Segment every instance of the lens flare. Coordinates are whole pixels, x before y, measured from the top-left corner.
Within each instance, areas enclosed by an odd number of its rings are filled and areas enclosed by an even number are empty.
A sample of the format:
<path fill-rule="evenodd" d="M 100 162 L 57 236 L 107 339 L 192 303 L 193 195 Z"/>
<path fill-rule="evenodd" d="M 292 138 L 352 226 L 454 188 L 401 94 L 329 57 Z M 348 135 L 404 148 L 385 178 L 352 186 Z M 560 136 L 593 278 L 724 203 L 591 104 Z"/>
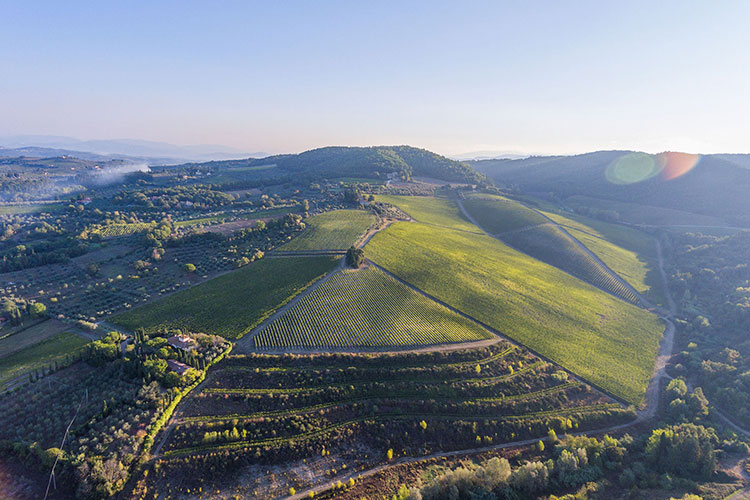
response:
<path fill-rule="evenodd" d="M 629 153 L 618 158 L 607 167 L 605 174 L 608 181 L 614 184 L 625 185 L 640 182 L 660 174 L 661 166 L 652 155 L 644 153 Z"/>
<path fill-rule="evenodd" d="M 665 152 L 657 155 L 657 160 L 661 167 L 661 175 L 664 180 L 673 180 L 685 174 L 694 168 L 701 159 L 700 155 L 687 153 L 671 152 Z"/>

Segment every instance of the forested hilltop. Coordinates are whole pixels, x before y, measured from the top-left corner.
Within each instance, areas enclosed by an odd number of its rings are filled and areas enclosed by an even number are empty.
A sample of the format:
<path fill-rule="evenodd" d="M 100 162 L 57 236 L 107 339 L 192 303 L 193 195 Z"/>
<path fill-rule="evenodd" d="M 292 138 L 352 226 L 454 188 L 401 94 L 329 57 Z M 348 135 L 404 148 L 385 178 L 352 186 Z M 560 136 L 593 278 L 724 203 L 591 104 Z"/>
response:
<path fill-rule="evenodd" d="M 409 146 L 344 147 L 338 146 L 315 149 L 298 154 L 277 155 L 258 159 L 232 160 L 183 165 L 182 167 L 198 167 L 207 166 L 213 169 L 250 167 L 275 166 L 274 173 L 280 177 L 294 175 L 296 179 L 303 178 L 319 179 L 325 177 L 357 177 L 386 179 L 390 173 L 397 180 L 407 181 L 415 177 L 428 177 L 443 181 L 479 184 L 489 183 L 487 177 L 477 172 L 467 164 L 453 160 L 426 150 Z"/>

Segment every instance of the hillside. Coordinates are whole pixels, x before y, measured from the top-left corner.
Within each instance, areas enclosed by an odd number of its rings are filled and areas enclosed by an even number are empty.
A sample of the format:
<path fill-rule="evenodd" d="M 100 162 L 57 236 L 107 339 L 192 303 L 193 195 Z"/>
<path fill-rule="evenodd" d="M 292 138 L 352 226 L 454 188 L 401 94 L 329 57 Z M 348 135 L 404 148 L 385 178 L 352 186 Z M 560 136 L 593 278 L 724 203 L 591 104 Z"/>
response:
<path fill-rule="evenodd" d="M 699 157 L 674 153 L 659 156 L 625 151 L 600 151 L 581 155 L 560 157 L 531 157 L 519 160 L 486 160 L 468 163 L 500 185 L 528 192 L 552 193 L 563 199 L 579 195 L 672 209 L 721 218 L 729 225 L 750 226 L 750 198 L 745 195 L 750 187 L 750 171 L 724 155 L 706 155 Z M 661 161 L 668 157 L 667 166 L 662 168 Z M 691 170 L 692 158 L 698 161 Z M 714 196 L 720 192 L 723 196 Z"/>
<path fill-rule="evenodd" d="M 487 178 L 464 163 L 452 160 L 423 149 L 405 146 L 351 147 L 333 146 L 310 150 L 299 154 L 276 155 L 258 159 L 251 158 L 243 160 L 217 161 L 199 164 L 190 164 L 185 166 L 194 167 L 208 166 L 214 169 L 275 165 L 275 175 L 281 178 L 293 176 L 296 180 L 305 179 L 318 181 L 322 178 L 353 177 L 386 179 L 387 174 L 395 173 L 398 179 L 407 180 L 413 177 L 428 177 L 449 182 L 462 182 L 476 184 L 487 182 Z"/>

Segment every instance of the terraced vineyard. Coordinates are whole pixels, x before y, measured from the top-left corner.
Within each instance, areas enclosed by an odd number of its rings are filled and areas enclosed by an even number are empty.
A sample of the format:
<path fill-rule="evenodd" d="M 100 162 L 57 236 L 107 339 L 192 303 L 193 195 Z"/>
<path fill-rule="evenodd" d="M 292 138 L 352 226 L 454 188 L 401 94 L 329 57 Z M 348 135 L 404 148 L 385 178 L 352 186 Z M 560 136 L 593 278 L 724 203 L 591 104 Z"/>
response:
<path fill-rule="evenodd" d="M 485 194 L 477 194 L 468 196 L 462 203 L 464 207 L 485 231 L 493 235 L 524 228 L 548 222 L 544 216 L 516 201 L 504 197 Z"/>
<path fill-rule="evenodd" d="M 325 472 L 314 479 L 323 482 L 344 464 L 352 473 L 385 462 L 388 448 L 398 455 L 420 456 L 438 450 L 462 449 L 545 436 L 550 428 L 560 433 L 570 429 L 585 430 L 631 421 L 635 414 L 526 351 L 502 341 L 489 347 L 445 352 L 388 355 L 358 354 L 334 354 L 283 356 L 257 355 L 227 357 L 208 377 L 200 393 L 190 396 L 183 407 L 181 419 L 162 450 L 158 468 L 149 471 L 154 480 L 176 474 L 187 479 L 179 488 L 212 488 L 211 479 L 190 470 L 226 467 L 228 463 L 271 464 L 303 459 L 311 465 L 321 460 Z M 274 498 L 288 494 L 289 488 L 300 489 L 314 485 L 306 467 L 286 467 L 273 484 L 244 480 L 238 495 L 249 498 Z"/>
<path fill-rule="evenodd" d="M 598 262 L 582 249 L 567 235 L 557 227 L 551 224 L 545 224 L 501 236 L 511 246 L 533 257 L 569 273 L 620 298 L 633 304 L 639 304 L 639 297 L 614 277 Z"/>
<path fill-rule="evenodd" d="M 412 285 L 513 338 L 605 389 L 634 404 L 640 403 L 652 370 L 663 326 L 656 316 L 615 298 L 553 267 L 514 250 L 494 238 L 460 231 L 453 231 L 422 224 L 399 222 L 376 234 L 366 248 L 369 258 Z"/>
<path fill-rule="evenodd" d="M 371 267 L 355 271 L 349 270 L 337 273 L 300 301 L 294 307 L 269 325 L 253 339 L 257 348 L 344 348 L 348 347 L 371 348 L 398 346 L 411 346 L 476 341 L 493 337 L 487 330 L 404 285 L 376 268 Z"/>
<path fill-rule="evenodd" d="M 277 259 L 265 258 L 237 270 L 210 280 L 196 286 L 162 298 L 156 301 L 112 317 L 111 322 L 131 330 L 141 328 L 152 331 L 162 328 L 185 328 L 191 331 L 214 334 L 233 339 L 241 337 L 266 318 L 278 307 L 331 269 L 338 260 L 332 257 L 291 257 Z"/>
<path fill-rule="evenodd" d="M 337 210 L 312 216 L 304 222 L 309 226 L 302 234 L 280 248 L 279 252 L 297 252 L 331 250 L 345 250 L 355 243 L 358 239 L 376 219 L 372 213 L 361 210 Z"/>

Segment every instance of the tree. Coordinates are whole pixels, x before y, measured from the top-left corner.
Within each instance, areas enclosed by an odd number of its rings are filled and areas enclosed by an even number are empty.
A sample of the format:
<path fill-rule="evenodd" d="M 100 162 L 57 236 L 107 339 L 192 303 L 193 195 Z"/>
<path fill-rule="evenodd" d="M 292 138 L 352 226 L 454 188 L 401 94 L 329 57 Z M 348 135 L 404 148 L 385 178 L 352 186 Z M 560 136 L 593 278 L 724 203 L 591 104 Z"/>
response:
<path fill-rule="evenodd" d="M 427 422 L 424 420 L 422 420 L 419 425 L 423 429 L 421 430 L 426 430 L 427 426 Z"/>
<path fill-rule="evenodd" d="M 46 312 L 47 308 L 43 303 L 35 302 L 30 305 L 29 312 L 32 317 L 39 317 L 43 316 Z"/>
<path fill-rule="evenodd" d="M 393 458 L 394 452 L 393 454 L 393 449 L 388 449 L 387 452 L 387 458 L 388 460 L 392 460 Z"/>
<path fill-rule="evenodd" d="M 184 269 L 187 273 L 191 273 L 195 272 L 196 268 L 196 267 L 194 264 L 190 263 L 185 263 L 183 267 Z"/>
<path fill-rule="evenodd" d="M 365 259 L 364 250 L 355 246 L 351 246 L 347 251 L 346 256 L 346 262 L 350 267 L 355 268 L 359 268 L 363 264 Z"/>
<path fill-rule="evenodd" d="M 543 452 L 545 448 L 544 442 L 541 440 L 539 440 L 537 444 L 537 448 L 539 452 Z"/>
<path fill-rule="evenodd" d="M 481 372 L 481 367 L 478 363 L 475 367 L 474 371 L 478 376 Z"/>

